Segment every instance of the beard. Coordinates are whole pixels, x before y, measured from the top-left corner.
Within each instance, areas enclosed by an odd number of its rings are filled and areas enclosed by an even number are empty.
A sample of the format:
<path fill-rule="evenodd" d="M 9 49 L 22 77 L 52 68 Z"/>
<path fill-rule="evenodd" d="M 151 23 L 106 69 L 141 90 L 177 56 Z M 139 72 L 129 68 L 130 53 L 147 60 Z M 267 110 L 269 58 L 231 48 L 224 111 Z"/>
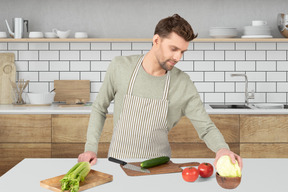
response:
<path fill-rule="evenodd" d="M 163 69 L 167 71 L 171 71 L 172 70 L 174 66 L 177 62 L 170 59 L 167 60 L 163 62 L 159 62 L 159 63 L 162 68 Z M 170 62 L 174 62 L 175 64 L 174 65 L 170 64 Z"/>

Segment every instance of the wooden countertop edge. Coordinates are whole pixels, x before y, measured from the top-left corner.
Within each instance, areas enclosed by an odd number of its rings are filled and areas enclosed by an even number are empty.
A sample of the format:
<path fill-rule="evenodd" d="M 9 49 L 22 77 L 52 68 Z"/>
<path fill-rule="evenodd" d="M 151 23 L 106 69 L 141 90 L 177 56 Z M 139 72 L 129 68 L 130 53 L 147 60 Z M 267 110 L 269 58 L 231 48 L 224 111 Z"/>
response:
<path fill-rule="evenodd" d="M 49 38 L 42 38 L 38 39 L 26 38 L 18 39 L 6 38 L 2 38 L 4 39 L 0 39 L 0 42 L 152 42 L 152 38 L 89 38 L 81 39 L 69 38 L 65 39 L 53 38 L 55 39 Z M 198 38 L 192 41 L 193 42 L 288 42 L 288 38 Z"/>

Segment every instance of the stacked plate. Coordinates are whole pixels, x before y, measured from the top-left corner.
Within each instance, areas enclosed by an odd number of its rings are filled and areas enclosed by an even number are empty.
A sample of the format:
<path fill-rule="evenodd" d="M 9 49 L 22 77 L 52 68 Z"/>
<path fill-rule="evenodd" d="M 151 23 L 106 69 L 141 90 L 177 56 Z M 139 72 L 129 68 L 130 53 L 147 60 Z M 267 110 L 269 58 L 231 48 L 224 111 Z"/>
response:
<path fill-rule="evenodd" d="M 214 38 L 229 38 L 236 37 L 237 35 L 237 29 L 232 27 L 211 27 L 209 31 L 209 35 Z"/>
<path fill-rule="evenodd" d="M 244 29 L 244 36 L 243 34 L 242 38 L 272 38 L 271 31 L 270 27 L 266 25 L 262 25 L 258 26 L 245 26 Z"/>

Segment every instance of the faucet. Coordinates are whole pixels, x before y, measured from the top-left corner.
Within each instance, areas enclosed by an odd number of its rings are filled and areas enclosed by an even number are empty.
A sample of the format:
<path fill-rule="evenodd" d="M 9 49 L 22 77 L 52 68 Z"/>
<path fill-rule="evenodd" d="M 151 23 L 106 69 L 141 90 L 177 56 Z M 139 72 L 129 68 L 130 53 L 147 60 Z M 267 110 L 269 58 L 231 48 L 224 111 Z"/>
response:
<path fill-rule="evenodd" d="M 240 76 L 244 76 L 245 78 L 245 105 L 248 105 L 249 103 L 249 99 L 254 99 L 254 90 L 252 90 L 251 95 L 248 91 L 248 79 L 246 74 L 231 74 L 231 77 Z"/>

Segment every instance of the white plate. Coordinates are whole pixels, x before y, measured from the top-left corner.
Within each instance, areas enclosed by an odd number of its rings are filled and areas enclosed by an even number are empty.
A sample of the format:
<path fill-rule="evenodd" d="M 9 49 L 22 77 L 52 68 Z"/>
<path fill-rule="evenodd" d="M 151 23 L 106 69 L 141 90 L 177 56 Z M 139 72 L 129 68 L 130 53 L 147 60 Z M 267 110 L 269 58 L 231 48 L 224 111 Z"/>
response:
<path fill-rule="evenodd" d="M 232 38 L 238 36 L 236 35 L 210 35 L 211 37 L 216 38 Z"/>
<path fill-rule="evenodd" d="M 242 36 L 242 38 L 273 38 L 273 36 L 269 35 L 246 35 Z"/>

